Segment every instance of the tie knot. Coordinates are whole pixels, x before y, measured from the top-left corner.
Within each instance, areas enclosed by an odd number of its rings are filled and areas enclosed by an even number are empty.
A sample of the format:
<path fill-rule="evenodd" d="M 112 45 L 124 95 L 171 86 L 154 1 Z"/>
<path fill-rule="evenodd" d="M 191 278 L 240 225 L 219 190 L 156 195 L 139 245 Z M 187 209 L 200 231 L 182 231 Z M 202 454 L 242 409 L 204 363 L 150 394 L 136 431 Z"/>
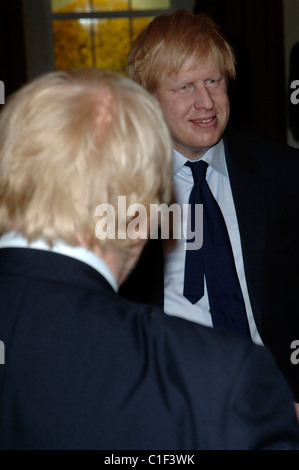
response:
<path fill-rule="evenodd" d="M 202 160 L 196 162 L 192 162 L 188 161 L 185 165 L 190 167 L 192 172 L 194 181 L 200 181 L 204 179 L 205 179 L 208 163 Z"/>

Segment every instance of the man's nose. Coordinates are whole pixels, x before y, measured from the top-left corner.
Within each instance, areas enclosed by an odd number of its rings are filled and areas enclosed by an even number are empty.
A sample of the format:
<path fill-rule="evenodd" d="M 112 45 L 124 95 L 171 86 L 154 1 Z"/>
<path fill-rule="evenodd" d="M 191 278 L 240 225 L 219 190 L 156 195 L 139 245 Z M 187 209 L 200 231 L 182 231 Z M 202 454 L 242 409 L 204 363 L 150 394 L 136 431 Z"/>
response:
<path fill-rule="evenodd" d="M 194 103 L 194 107 L 197 109 L 202 109 L 200 108 L 208 109 L 212 109 L 214 105 L 214 102 L 211 96 L 209 91 L 206 87 L 205 85 L 202 85 L 198 87 L 196 91 L 196 95 Z"/>

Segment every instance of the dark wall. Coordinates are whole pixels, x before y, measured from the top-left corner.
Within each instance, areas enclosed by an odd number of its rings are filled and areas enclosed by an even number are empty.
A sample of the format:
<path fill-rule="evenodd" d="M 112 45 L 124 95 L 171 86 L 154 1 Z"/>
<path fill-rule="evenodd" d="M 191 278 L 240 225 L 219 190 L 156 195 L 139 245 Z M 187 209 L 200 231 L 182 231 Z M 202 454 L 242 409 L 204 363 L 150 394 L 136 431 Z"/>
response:
<path fill-rule="evenodd" d="M 231 90 L 232 125 L 243 128 L 276 141 L 286 142 L 286 131 L 285 118 L 286 114 L 284 53 L 283 0 L 197 0 L 195 7 L 195 12 L 199 13 L 204 11 L 215 16 L 215 20 L 220 24 L 236 51 L 237 57 L 237 66 L 238 78 Z"/>
<path fill-rule="evenodd" d="M 27 78 L 25 50 L 24 28 L 22 8 L 22 4 L 21 0 L 2 0 L 0 3 L 0 79 L 5 83 L 5 91 L 6 97 L 26 82 Z"/>

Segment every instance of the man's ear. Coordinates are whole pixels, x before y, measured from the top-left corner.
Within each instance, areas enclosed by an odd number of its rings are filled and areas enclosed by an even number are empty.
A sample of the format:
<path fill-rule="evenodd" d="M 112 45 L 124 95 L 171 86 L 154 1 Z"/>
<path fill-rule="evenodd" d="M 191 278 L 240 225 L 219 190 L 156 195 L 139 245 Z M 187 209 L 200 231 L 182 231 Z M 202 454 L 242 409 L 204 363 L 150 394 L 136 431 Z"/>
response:
<path fill-rule="evenodd" d="M 88 247 L 89 243 L 88 237 L 85 235 L 81 233 L 78 232 L 77 231 L 76 236 L 78 243 L 79 246 Z"/>

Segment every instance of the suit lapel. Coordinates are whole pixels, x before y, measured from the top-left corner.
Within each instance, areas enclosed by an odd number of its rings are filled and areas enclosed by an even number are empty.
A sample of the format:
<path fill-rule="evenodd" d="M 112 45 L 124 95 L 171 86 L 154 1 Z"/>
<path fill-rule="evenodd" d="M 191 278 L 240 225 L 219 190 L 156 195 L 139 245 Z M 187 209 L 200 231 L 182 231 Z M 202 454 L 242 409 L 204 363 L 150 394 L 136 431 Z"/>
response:
<path fill-rule="evenodd" d="M 255 319 L 259 330 L 262 311 L 263 285 L 264 274 L 262 270 L 264 265 L 263 261 L 265 240 L 266 240 L 265 206 L 263 182 L 258 175 L 257 168 L 257 162 L 248 152 L 245 146 L 235 135 L 233 140 L 227 132 L 224 138 L 226 160 L 239 227 L 245 273 L 250 298 Z"/>

